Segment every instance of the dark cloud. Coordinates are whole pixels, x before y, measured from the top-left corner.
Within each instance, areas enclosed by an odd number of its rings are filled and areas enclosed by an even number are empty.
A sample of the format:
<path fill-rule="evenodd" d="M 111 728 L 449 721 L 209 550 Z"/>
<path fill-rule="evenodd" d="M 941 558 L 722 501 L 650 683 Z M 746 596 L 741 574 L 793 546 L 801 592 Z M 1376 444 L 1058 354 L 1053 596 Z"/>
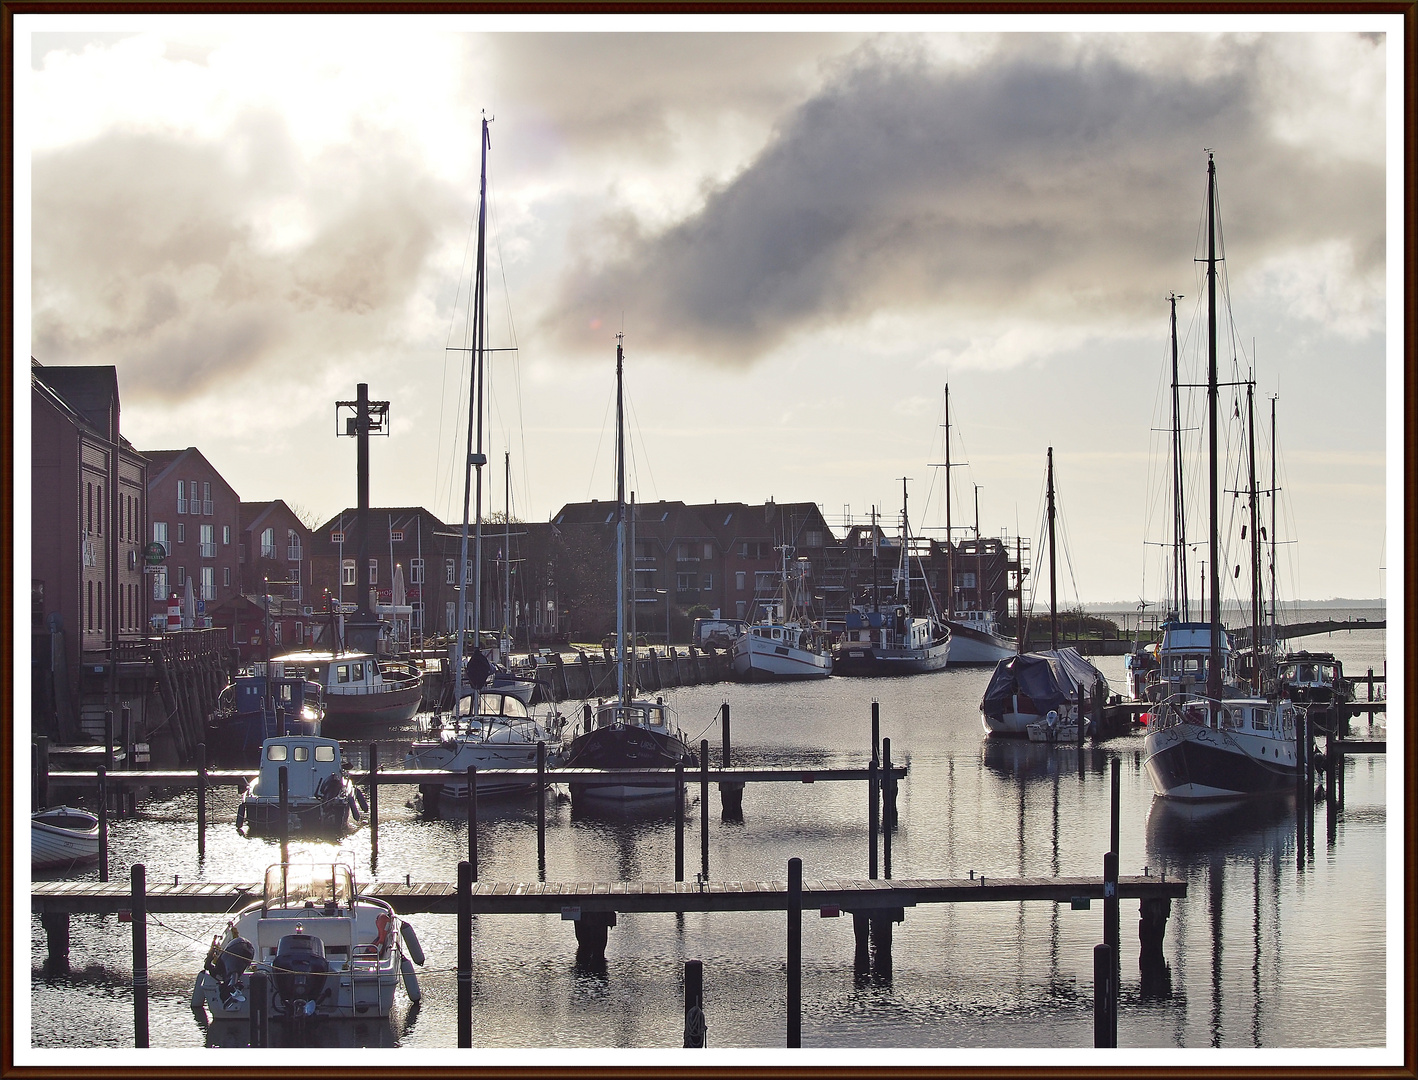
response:
<path fill-rule="evenodd" d="M 786 117 L 761 156 L 731 182 L 709 195 L 701 211 L 663 232 L 647 233 L 627 214 L 608 218 L 583 238 L 580 258 L 565 274 L 551 327 L 575 345 L 595 319 L 633 310 L 640 341 L 702 358 L 747 364 L 805 328 L 857 320 L 874 312 L 925 309 L 1083 321 L 1154 315 L 1159 296 L 1191 284 L 1193 245 L 1205 187 L 1205 146 L 1216 149 L 1228 241 L 1254 264 L 1267 255 L 1335 238 L 1351 242 L 1360 260 L 1383 258 L 1383 174 L 1379 165 L 1357 164 L 1280 141 L 1265 111 L 1257 42 L 1214 49 L 1203 74 L 1140 71 L 1107 54 L 1048 47 L 1049 38 L 1036 40 L 978 66 L 951 69 L 922 57 L 866 50 L 819 94 Z"/>
<path fill-rule="evenodd" d="M 195 143 L 150 134 L 115 134 L 33 158 L 33 353 L 45 363 L 119 363 L 128 389 L 177 400 L 276 363 L 309 368 L 376 346 L 412 292 L 454 198 L 389 137 L 363 158 L 349 148 L 308 163 L 299 158 L 282 121 L 266 114 L 245 115 L 219 142 Z M 282 205 L 296 206 L 305 217 L 300 232 L 275 240 Z"/>

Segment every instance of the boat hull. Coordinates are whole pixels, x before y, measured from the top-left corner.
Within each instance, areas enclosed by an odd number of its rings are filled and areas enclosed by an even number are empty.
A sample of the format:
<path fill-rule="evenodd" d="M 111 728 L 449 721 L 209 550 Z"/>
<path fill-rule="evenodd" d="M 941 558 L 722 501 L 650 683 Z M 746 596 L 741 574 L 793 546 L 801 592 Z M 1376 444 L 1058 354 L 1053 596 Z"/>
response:
<path fill-rule="evenodd" d="M 1016 653 L 1016 643 L 958 621 L 952 621 L 947 624 L 951 634 L 949 661 L 950 665 L 994 664 Z"/>
<path fill-rule="evenodd" d="M 67 827 L 39 820 L 38 816 L 32 817 L 32 869 L 62 869 L 97 861 L 99 854 L 99 833 L 97 819 L 83 810 L 71 812 L 53 820 L 73 821 L 73 825 Z M 60 812 L 70 808 L 55 808 Z M 57 811 L 50 811 L 51 818 Z"/>
<path fill-rule="evenodd" d="M 824 678 L 833 672 L 833 659 L 830 653 L 809 650 L 758 639 L 746 634 L 734 643 L 731 664 L 735 678 L 749 682 L 794 680 Z"/>
<path fill-rule="evenodd" d="M 834 672 L 841 675 L 885 677 L 921 674 L 942 670 L 948 665 L 953 643 L 948 640 L 940 644 L 919 650 L 900 650 L 868 645 L 844 645 L 834 658 Z"/>
<path fill-rule="evenodd" d="M 536 779 L 503 776 L 507 770 L 537 769 L 537 743 L 504 743 L 451 739 L 436 743 L 417 743 L 413 745 L 406 767 L 420 769 L 445 769 L 465 773 L 470 766 L 477 769 L 477 793 L 479 797 L 524 794 L 537 791 Z M 437 785 L 423 785 L 426 795 L 430 788 L 443 798 L 467 799 L 469 790 L 466 778 Z M 553 767 L 555 763 L 549 756 L 548 767 Z"/>
<path fill-rule="evenodd" d="M 1199 724 L 1182 723 L 1148 733 L 1145 739 L 1145 767 L 1159 796 L 1182 801 L 1206 801 L 1294 791 L 1298 776 L 1294 746 L 1275 739 L 1250 739 L 1257 745 L 1249 751 L 1240 737 Z"/>
<path fill-rule="evenodd" d="M 681 763 L 688 769 L 697 766 L 697 760 L 685 743 L 675 736 L 639 727 L 618 724 L 595 729 L 575 739 L 568 748 L 563 763 L 563 768 L 611 769 L 672 768 Z M 673 786 L 661 784 L 638 784 L 617 780 L 600 781 L 590 777 L 569 784 L 573 804 L 627 804 L 657 801 L 672 802 L 675 794 Z"/>
<path fill-rule="evenodd" d="M 327 690 L 326 702 L 326 723 L 389 724 L 407 723 L 418 712 L 422 699 L 422 686 L 420 681 L 412 684 L 374 692 L 343 694 L 335 690 Z"/>

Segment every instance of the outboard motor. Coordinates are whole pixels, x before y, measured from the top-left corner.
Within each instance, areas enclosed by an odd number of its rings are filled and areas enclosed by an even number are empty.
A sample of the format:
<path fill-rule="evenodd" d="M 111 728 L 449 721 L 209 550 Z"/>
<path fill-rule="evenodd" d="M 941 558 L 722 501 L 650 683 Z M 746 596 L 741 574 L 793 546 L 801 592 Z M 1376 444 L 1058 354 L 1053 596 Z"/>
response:
<path fill-rule="evenodd" d="M 333 980 L 328 977 L 330 968 L 324 954 L 324 946 L 321 938 L 305 934 L 293 934 L 280 937 L 276 955 L 272 963 L 274 991 L 285 1011 L 292 1015 L 302 1012 L 312 1016 L 320 1004 L 334 993 Z"/>
<path fill-rule="evenodd" d="M 243 937 L 235 937 L 224 949 L 215 942 L 204 966 L 217 982 L 219 998 L 224 1007 L 232 1000 L 243 1000 L 238 986 L 238 979 L 248 968 L 255 955 L 255 945 Z"/>

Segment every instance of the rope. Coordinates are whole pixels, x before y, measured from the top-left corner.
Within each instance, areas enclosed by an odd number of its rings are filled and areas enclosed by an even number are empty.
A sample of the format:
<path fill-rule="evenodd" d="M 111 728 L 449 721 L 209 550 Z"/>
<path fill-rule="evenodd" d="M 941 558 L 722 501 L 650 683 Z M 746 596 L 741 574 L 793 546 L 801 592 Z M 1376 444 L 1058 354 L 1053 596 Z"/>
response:
<path fill-rule="evenodd" d="M 707 1044 L 707 1022 L 702 1008 L 698 1005 L 691 1005 L 686 1012 L 683 1045 L 687 1048 L 704 1048 Z"/>

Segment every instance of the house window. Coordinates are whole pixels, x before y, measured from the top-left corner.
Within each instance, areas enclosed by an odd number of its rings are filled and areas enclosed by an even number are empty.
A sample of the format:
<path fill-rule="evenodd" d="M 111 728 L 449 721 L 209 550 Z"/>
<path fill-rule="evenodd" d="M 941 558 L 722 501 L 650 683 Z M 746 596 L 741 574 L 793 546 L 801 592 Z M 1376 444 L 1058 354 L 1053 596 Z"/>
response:
<path fill-rule="evenodd" d="M 86 604 L 87 608 L 86 619 L 86 629 L 92 631 L 94 627 L 93 594 L 93 582 L 89 580 L 86 584 Z"/>
<path fill-rule="evenodd" d="M 231 529 L 230 525 L 223 525 L 223 537 L 222 542 L 224 546 L 230 545 L 231 541 Z"/>
<path fill-rule="evenodd" d="M 203 491 L 202 496 L 203 500 L 202 509 L 203 516 L 212 516 L 213 512 L 213 503 L 211 497 L 210 482 L 203 482 L 202 487 Z"/>
<path fill-rule="evenodd" d="M 275 560 L 275 555 L 274 528 L 267 528 L 261 533 L 260 538 L 261 557 L 266 559 Z"/>
<path fill-rule="evenodd" d="M 346 586 L 352 586 L 357 584 L 355 562 L 352 558 L 342 561 L 342 584 Z"/>
<path fill-rule="evenodd" d="M 229 567 L 223 567 L 223 588 L 229 588 L 231 584 L 231 571 Z"/>
<path fill-rule="evenodd" d="M 746 586 L 746 573 L 743 571 L 735 571 L 736 590 L 743 591 Z"/>
<path fill-rule="evenodd" d="M 473 565 L 473 560 L 465 560 L 464 567 L 463 580 L 465 584 L 472 583 L 474 579 Z"/>
<path fill-rule="evenodd" d="M 199 528 L 199 556 L 205 558 L 214 558 L 216 554 L 215 547 L 215 526 L 208 524 L 201 524 Z"/>
<path fill-rule="evenodd" d="M 676 575 L 677 581 L 677 592 L 684 593 L 695 591 L 697 580 L 697 575 L 690 573 L 682 573 Z"/>
<path fill-rule="evenodd" d="M 185 523 L 177 523 L 177 543 L 185 543 Z"/>
<path fill-rule="evenodd" d="M 445 562 L 446 578 L 445 583 L 450 585 L 455 584 L 455 565 L 454 560 L 448 558 Z"/>
<path fill-rule="evenodd" d="M 820 530 L 809 530 L 805 532 L 804 541 L 804 546 L 811 548 L 819 548 L 823 546 L 824 542 L 823 532 Z"/>
<path fill-rule="evenodd" d="M 158 601 L 164 600 L 168 597 L 167 576 L 166 567 L 159 566 L 152 575 L 152 599 Z"/>
<path fill-rule="evenodd" d="M 210 566 L 202 566 L 200 570 L 200 600 L 210 601 L 215 599 L 215 568 Z"/>
<path fill-rule="evenodd" d="M 184 480 L 177 480 L 177 504 L 176 513 L 180 515 L 187 513 L 187 507 L 186 486 Z"/>
<path fill-rule="evenodd" d="M 168 538 L 168 524 L 165 522 L 158 521 L 153 523 L 153 537 L 154 541 L 162 544 L 165 556 L 171 554 Z"/>
<path fill-rule="evenodd" d="M 378 580 L 377 565 L 377 560 L 372 557 L 369 561 L 369 583 L 371 586 L 376 585 Z"/>
<path fill-rule="evenodd" d="M 413 558 L 410 563 L 410 584 L 422 584 L 424 581 L 425 567 L 424 560 L 420 558 Z"/>
<path fill-rule="evenodd" d="M 395 529 L 391 531 L 391 542 L 400 543 L 404 541 L 404 531 L 401 529 Z"/>
<path fill-rule="evenodd" d="M 338 544 L 343 544 L 345 537 L 343 531 L 339 530 L 335 530 L 331 532 L 330 537 L 331 543 Z"/>
<path fill-rule="evenodd" d="M 709 543 L 705 543 L 703 549 L 703 557 L 706 561 L 712 559 L 714 555 L 713 545 Z"/>
<path fill-rule="evenodd" d="M 300 535 L 294 530 L 288 530 L 287 541 L 287 561 L 299 563 L 302 557 Z"/>
<path fill-rule="evenodd" d="M 712 573 L 705 573 L 702 578 L 702 590 L 712 590 L 713 586 L 713 577 Z"/>
<path fill-rule="evenodd" d="M 182 588 L 188 579 L 185 573 L 185 567 L 178 565 L 177 570 L 176 582 L 175 583 L 177 588 Z"/>
<path fill-rule="evenodd" d="M 97 534 L 101 536 L 103 532 L 104 510 L 103 488 L 101 484 L 97 489 Z"/>
<path fill-rule="evenodd" d="M 976 586 L 976 576 L 974 572 L 966 572 L 959 575 L 961 587 L 965 589 L 974 589 Z"/>

